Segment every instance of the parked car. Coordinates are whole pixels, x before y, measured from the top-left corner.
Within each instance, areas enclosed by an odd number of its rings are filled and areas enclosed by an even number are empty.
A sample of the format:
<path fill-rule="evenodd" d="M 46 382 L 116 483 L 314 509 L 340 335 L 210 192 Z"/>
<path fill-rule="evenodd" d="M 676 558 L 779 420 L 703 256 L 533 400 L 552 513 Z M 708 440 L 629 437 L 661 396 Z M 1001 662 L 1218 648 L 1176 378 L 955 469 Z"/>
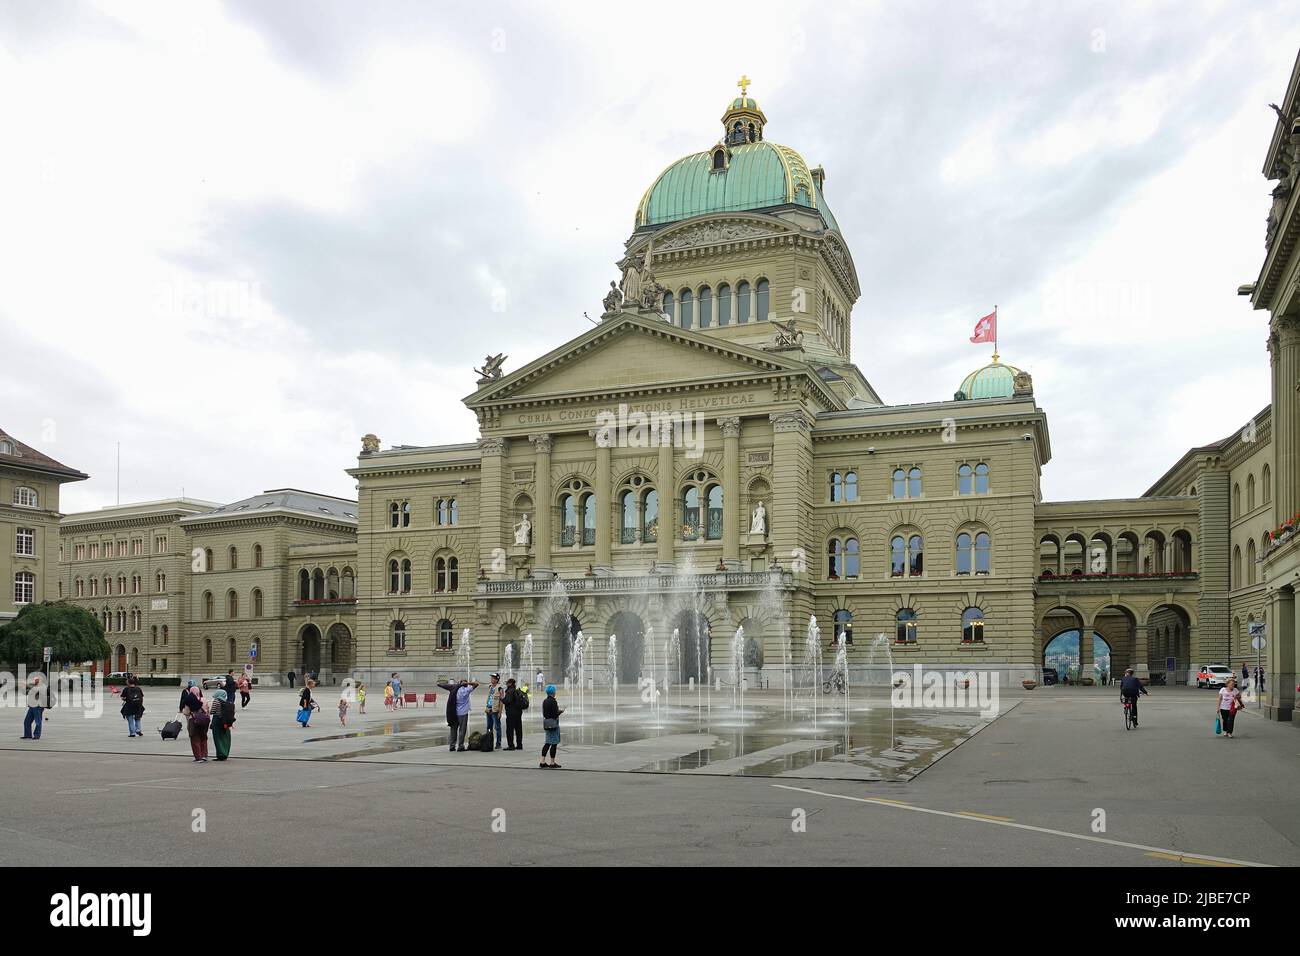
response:
<path fill-rule="evenodd" d="M 220 674 L 214 676 L 204 677 L 202 681 L 201 685 L 204 690 L 215 689 L 219 689 L 225 686 L 226 674 Z"/>
<path fill-rule="evenodd" d="M 1059 676 L 1056 668 L 1044 667 L 1042 671 L 1043 685 L 1053 685 L 1059 683 Z"/>
<path fill-rule="evenodd" d="M 130 675 L 130 672 L 113 672 L 105 675 L 104 682 L 107 685 L 112 685 L 121 686 L 125 685 Z"/>
<path fill-rule="evenodd" d="M 1223 665 L 1212 664 L 1199 666 L 1197 674 L 1197 688 L 1212 687 L 1224 687 L 1228 678 L 1234 676 L 1232 671 L 1227 667 Z"/>

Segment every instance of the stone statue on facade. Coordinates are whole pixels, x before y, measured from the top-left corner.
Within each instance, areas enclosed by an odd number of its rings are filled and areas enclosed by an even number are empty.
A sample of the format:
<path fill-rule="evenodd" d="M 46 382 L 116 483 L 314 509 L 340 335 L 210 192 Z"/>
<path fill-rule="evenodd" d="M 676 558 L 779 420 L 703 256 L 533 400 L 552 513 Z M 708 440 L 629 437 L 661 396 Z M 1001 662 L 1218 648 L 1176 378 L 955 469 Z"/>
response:
<path fill-rule="evenodd" d="M 770 322 L 775 330 L 776 339 L 774 347 L 778 349 L 802 349 L 803 333 L 796 328 L 794 318 L 784 322 L 774 319 Z"/>
<path fill-rule="evenodd" d="M 522 520 L 515 526 L 515 544 L 525 546 L 529 544 L 532 526 L 526 513 L 522 516 Z"/>
<path fill-rule="evenodd" d="M 474 368 L 475 372 L 479 373 L 480 377 L 478 384 L 483 385 L 500 378 L 502 373 L 501 367 L 507 356 L 501 352 L 496 355 L 489 355 L 485 357 L 484 365 L 480 368 Z"/>
<path fill-rule="evenodd" d="M 622 292 L 615 281 L 611 280 L 609 284 L 610 290 L 603 299 L 604 315 L 610 315 L 618 311 L 623 302 L 624 297 Z"/>
<path fill-rule="evenodd" d="M 642 309 L 662 314 L 663 298 L 667 291 L 666 287 L 657 281 L 652 271 L 647 270 L 648 280 L 643 288 L 641 295 Z"/>
<path fill-rule="evenodd" d="M 766 514 L 763 502 L 760 500 L 757 504 L 752 516 L 750 534 L 762 536 L 766 534 Z"/>
<path fill-rule="evenodd" d="M 378 437 L 372 433 L 368 433 L 362 437 L 362 454 L 369 454 L 378 453 L 380 446 L 380 441 Z"/>
<path fill-rule="evenodd" d="M 629 256 L 619 263 L 619 267 L 623 270 L 623 278 L 621 286 L 622 302 L 631 305 L 639 305 L 641 301 L 641 291 L 646 272 L 646 268 L 644 258 L 640 256 Z"/>

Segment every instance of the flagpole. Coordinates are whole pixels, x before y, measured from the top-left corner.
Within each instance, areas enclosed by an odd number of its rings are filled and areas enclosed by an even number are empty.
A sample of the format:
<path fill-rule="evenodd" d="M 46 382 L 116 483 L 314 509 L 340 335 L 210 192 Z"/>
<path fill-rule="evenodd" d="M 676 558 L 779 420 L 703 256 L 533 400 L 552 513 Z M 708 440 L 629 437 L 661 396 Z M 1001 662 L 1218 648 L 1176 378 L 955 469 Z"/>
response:
<path fill-rule="evenodd" d="M 994 312 L 994 345 L 993 362 L 996 363 L 999 361 L 999 357 L 997 339 L 998 332 L 997 313 L 997 306 L 995 303 Z"/>

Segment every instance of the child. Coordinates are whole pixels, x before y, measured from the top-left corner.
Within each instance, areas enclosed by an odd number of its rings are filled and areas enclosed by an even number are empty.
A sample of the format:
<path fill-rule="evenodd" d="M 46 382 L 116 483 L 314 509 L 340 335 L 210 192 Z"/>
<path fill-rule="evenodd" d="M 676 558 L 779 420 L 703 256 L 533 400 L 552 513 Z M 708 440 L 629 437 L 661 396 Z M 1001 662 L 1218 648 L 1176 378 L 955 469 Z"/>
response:
<path fill-rule="evenodd" d="M 365 714 L 365 706 L 366 692 L 364 683 L 359 683 L 357 689 L 357 698 L 359 706 L 359 714 Z"/>
<path fill-rule="evenodd" d="M 339 714 L 340 724 L 344 726 L 346 725 L 346 719 L 349 703 L 345 692 L 339 699 Z"/>
<path fill-rule="evenodd" d="M 386 709 L 390 711 L 394 709 L 394 694 L 391 680 L 386 683 L 384 691 L 384 701 Z"/>

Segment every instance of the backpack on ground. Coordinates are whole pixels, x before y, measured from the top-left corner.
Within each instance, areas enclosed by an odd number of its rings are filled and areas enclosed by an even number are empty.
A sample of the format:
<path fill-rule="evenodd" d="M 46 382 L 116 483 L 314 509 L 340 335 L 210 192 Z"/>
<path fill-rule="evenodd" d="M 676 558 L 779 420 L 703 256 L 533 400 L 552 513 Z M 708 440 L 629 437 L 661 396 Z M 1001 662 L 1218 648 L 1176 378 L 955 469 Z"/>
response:
<path fill-rule="evenodd" d="M 182 723 L 178 720 L 174 720 L 166 723 L 159 730 L 162 739 L 166 740 L 179 738 L 178 737 L 182 728 Z"/>
<path fill-rule="evenodd" d="M 479 744 L 480 751 L 487 753 L 493 752 L 494 748 L 494 734 L 490 731 L 482 734 Z"/>
<path fill-rule="evenodd" d="M 469 750 L 481 749 L 481 743 L 483 736 L 482 732 L 476 731 L 471 732 L 467 741 L 467 746 Z"/>

